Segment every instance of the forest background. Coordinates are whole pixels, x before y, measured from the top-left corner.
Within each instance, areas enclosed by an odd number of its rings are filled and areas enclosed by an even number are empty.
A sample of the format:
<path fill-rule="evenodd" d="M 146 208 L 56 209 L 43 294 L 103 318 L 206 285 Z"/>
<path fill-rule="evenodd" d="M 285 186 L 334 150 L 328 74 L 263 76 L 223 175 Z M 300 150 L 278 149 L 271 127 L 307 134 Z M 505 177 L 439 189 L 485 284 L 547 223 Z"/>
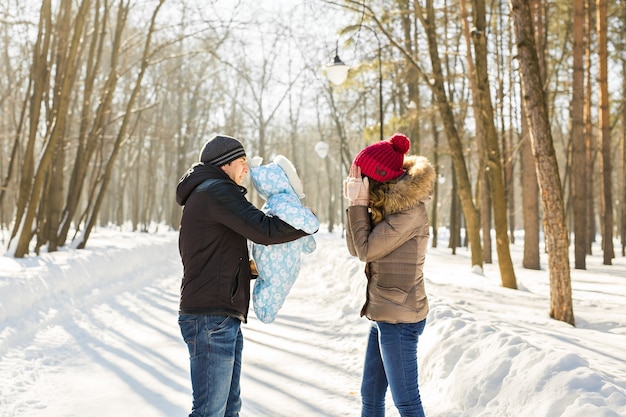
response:
<path fill-rule="evenodd" d="M 134 230 L 145 231 L 154 223 L 177 229 L 181 210 L 173 198 L 176 182 L 196 159 L 203 142 L 218 132 L 242 139 L 249 156 L 261 156 L 268 163 L 279 153 L 293 161 L 305 185 L 306 202 L 329 228 L 342 227 L 344 203 L 340 190 L 353 156 L 364 146 L 399 131 L 412 138 L 412 152 L 427 156 L 439 172 L 435 192 L 429 205 L 433 247 L 437 245 L 437 229 L 448 227 L 450 253 L 465 245 L 471 249 L 471 266 L 478 274 L 496 250 L 503 286 L 516 289 L 515 273 L 508 248 L 518 230 L 524 231 L 524 268 L 538 269 L 541 255 L 548 253 L 551 290 L 550 316 L 575 325 L 571 302 L 570 265 L 583 270 L 595 239 L 601 239 L 605 265 L 610 265 L 621 242 L 621 256 L 626 256 L 626 105 L 626 2 L 601 0 L 518 0 L 485 2 L 481 0 L 292 1 L 162 0 L 6 0 L 0 6 L 0 216 L 7 256 L 22 257 L 67 246 L 84 249 L 94 226 L 131 224 Z M 345 83 L 330 84 L 324 67 L 338 57 L 351 66 Z M 263 204 L 250 187 L 250 200 Z"/>

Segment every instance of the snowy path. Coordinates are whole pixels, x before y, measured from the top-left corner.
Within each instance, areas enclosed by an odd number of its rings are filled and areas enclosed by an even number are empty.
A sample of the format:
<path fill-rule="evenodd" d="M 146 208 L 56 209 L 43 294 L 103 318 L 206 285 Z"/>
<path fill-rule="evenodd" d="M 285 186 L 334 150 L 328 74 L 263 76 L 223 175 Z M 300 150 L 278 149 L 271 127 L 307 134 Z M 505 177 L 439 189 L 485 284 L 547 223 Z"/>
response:
<path fill-rule="evenodd" d="M 0 382 L 2 416 L 114 416 L 137 415 L 166 416 L 183 415 L 188 394 L 187 377 L 181 370 L 187 364 L 172 314 L 177 304 L 175 275 L 180 268 L 178 262 L 167 261 L 157 265 L 140 262 L 141 257 L 151 261 L 155 251 L 165 259 L 176 254 L 171 235 L 164 243 L 132 249 L 139 260 L 131 262 L 123 258 L 125 248 L 114 249 L 110 257 L 95 254 L 83 260 L 69 259 L 65 263 L 67 290 L 33 297 L 36 301 L 25 315 L 8 322 L 16 324 L 14 332 L 4 328 L 3 334 L 10 342 L 1 345 L 3 355 L 0 366 Z M 80 276 L 82 266 L 99 271 Z"/>
<path fill-rule="evenodd" d="M 337 262 L 319 263 L 322 259 L 336 260 L 336 247 L 323 244 L 323 237 L 319 236 L 316 257 L 304 256 L 302 270 L 275 322 L 267 325 L 256 319 L 252 310 L 250 322 L 244 329 L 244 378 L 242 384 L 244 400 L 244 416 L 274 416 L 278 417 L 311 416 L 355 417 L 360 415 L 360 402 L 359 391 L 365 339 L 369 326 L 366 320 L 360 319 L 358 313 L 361 297 L 352 297 L 349 276 L 363 267 L 357 262 Z M 351 259 L 345 251 L 346 260 Z"/>
<path fill-rule="evenodd" d="M 187 350 L 180 336 L 176 317 L 181 268 L 174 233 L 134 234 L 101 230 L 88 250 L 59 252 L 21 260 L 0 257 L 0 417 L 109 417 L 132 416 L 168 417 L 187 416 L 191 403 Z M 614 267 L 603 267 L 597 257 L 588 261 L 588 271 L 572 271 L 577 329 L 548 318 L 548 273 L 517 268 L 519 291 L 501 288 L 496 265 L 486 265 L 484 277 L 469 273 L 468 252 L 451 256 L 446 249 L 429 249 L 425 269 L 431 312 L 419 349 L 422 397 L 428 417 L 626 417 L 626 287 L 626 258 L 616 258 Z M 318 233 L 318 250 L 304 257 L 301 274 L 274 324 L 262 324 L 251 311 L 249 324 L 244 324 L 243 417 L 357 417 L 360 413 L 359 385 L 368 324 L 358 313 L 364 296 L 363 264 L 348 255 L 344 241 L 336 234 Z M 389 397 L 386 417 L 399 416 Z M 519 256 L 519 247 L 513 246 L 513 257 Z"/>
<path fill-rule="evenodd" d="M 157 249 L 169 253 L 161 264 L 147 268 L 141 264 L 132 266 L 120 276 L 99 287 L 85 287 L 60 296 L 33 296 L 49 308 L 44 311 L 36 311 L 14 319 L 15 327 L 2 333 L 0 369 L 0 416 L 56 417 L 148 415 L 152 417 L 187 416 L 191 402 L 187 352 L 180 335 L 176 320 L 180 267 L 174 240 Z M 354 323 L 347 329 L 343 311 L 335 311 L 336 302 L 328 298 L 329 290 L 324 281 L 303 270 L 313 281 L 299 280 L 276 322 L 268 325 L 257 320 L 252 311 L 249 323 L 244 326 L 244 373 L 242 383 L 244 406 L 242 417 L 271 416 L 356 416 L 359 408 L 358 389 L 362 352 L 354 350 L 352 340 L 355 336 L 362 341 L 368 325 L 357 314 L 348 316 Z M 347 293 L 342 289 L 332 292 L 339 300 Z M 106 258 L 99 267 L 106 269 L 112 260 Z M 347 282 L 340 272 L 336 276 Z"/>

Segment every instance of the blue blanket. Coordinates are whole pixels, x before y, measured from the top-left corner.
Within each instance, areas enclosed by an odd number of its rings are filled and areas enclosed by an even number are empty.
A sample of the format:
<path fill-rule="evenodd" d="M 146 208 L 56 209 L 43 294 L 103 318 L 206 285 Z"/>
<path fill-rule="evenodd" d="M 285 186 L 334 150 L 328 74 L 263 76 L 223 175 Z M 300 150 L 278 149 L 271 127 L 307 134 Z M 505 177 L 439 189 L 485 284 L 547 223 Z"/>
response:
<path fill-rule="evenodd" d="M 316 243 L 314 237 L 310 235 L 291 242 L 268 246 L 252 243 L 252 256 L 255 262 L 258 272 L 252 295 L 254 312 L 262 322 L 267 323 L 274 321 L 300 271 L 301 253 L 311 253 L 316 249 Z M 309 208 L 304 207 L 286 171 L 281 166 L 287 166 L 288 173 L 293 167 L 286 158 L 279 156 L 271 163 L 250 168 L 250 175 L 253 185 L 262 198 L 267 200 L 261 209 L 266 213 L 280 218 L 294 227 L 311 234 L 316 232 L 319 227 L 319 221 Z M 299 177 L 294 179 L 295 169 L 289 173 L 292 181 L 297 181 L 300 189 Z"/>

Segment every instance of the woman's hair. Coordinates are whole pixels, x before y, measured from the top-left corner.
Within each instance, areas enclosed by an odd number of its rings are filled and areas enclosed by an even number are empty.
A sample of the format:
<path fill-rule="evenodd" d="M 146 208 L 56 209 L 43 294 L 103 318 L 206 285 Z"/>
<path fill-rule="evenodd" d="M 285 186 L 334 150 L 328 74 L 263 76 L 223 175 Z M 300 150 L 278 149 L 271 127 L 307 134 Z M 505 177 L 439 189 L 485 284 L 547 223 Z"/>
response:
<path fill-rule="evenodd" d="M 369 177 L 369 187 L 370 209 L 372 224 L 373 226 L 381 222 L 386 217 L 385 205 L 387 197 L 387 193 L 391 185 L 395 184 L 399 178 L 389 181 L 383 182 L 379 182 Z"/>

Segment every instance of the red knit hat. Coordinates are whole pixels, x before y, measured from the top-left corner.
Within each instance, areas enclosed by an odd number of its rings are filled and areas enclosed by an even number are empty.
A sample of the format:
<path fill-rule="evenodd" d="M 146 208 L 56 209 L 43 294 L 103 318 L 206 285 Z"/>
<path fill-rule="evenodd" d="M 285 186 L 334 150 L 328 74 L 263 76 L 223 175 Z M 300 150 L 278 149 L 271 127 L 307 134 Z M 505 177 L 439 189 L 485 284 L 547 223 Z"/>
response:
<path fill-rule="evenodd" d="M 403 134 L 397 133 L 387 140 L 380 141 L 364 148 L 355 158 L 353 164 L 361 168 L 361 173 L 378 182 L 386 182 L 397 178 L 404 173 L 403 167 L 404 155 L 409 151 L 410 145 L 410 140 Z"/>

